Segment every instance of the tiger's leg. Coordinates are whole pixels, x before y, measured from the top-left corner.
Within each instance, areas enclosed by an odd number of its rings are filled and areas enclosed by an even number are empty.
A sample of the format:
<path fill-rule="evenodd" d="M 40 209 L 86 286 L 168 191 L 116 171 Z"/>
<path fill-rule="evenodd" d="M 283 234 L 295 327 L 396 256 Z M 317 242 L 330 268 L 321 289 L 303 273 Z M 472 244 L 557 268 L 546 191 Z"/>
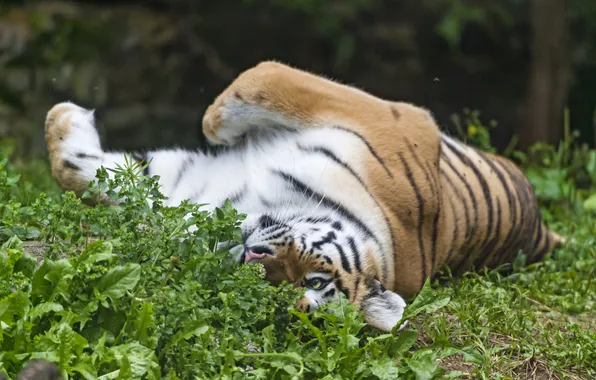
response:
<path fill-rule="evenodd" d="M 375 139 L 385 139 L 396 132 L 395 123 L 402 113 L 420 113 L 426 116 L 426 111 L 403 103 L 389 102 L 353 87 L 341 84 L 307 72 L 274 62 L 263 62 L 240 74 L 223 93 L 219 95 L 205 113 L 203 120 L 203 132 L 212 144 L 233 145 L 244 135 L 259 128 L 294 130 L 308 128 L 340 126 L 362 135 L 373 143 Z"/>
<path fill-rule="evenodd" d="M 161 192 L 169 198 L 176 189 L 176 184 L 177 175 L 186 164 L 191 161 L 197 163 L 201 157 L 198 153 L 181 150 L 161 150 L 148 152 L 141 154 L 133 154 L 125 152 L 106 152 L 101 148 L 100 139 L 94 124 L 93 111 L 88 110 L 69 102 L 56 104 L 48 113 L 45 122 L 45 135 L 51 166 L 52 173 L 61 188 L 65 191 L 73 191 L 80 197 L 88 188 L 89 182 L 94 181 L 99 168 L 113 169 L 125 165 L 127 156 L 139 161 L 151 162 L 145 170 L 145 175 L 160 175 Z M 99 201 L 103 203 L 115 203 L 101 193 Z M 86 203 L 92 205 L 96 203 L 97 199 L 84 199 Z"/>

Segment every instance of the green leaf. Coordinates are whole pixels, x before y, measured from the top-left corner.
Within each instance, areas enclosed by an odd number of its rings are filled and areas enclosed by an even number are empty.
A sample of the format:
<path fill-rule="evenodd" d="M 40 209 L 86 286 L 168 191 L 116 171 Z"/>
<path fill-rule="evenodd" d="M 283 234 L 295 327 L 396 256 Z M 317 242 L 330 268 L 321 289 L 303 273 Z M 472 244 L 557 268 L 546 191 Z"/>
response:
<path fill-rule="evenodd" d="M 209 330 L 209 326 L 205 323 L 200 321 L 197 325 L 186 329 L 182 336 L 183 339 L 188 339 L 194 336 L 200 336 L 204 334 Z"/>
<path fill-rule="evenodd" d="M 5 251 L 9 249 L 21 250 L 22 248 L 22 242 L 17 236 L 13 236 L 10 238 L 4 243 L 0 247 L 0 252 Z"/>
<path fill-rule="evenodd" d="M 394 351 L 396 356 L 401 356 L 405 355 L 416 342 L 418 334 L 415 330 L 406 329 L 398 333 L 399 335 L 395 341 L 391 341 L 391 345 L 392 345 L 394 349 L 390 351 Z"/>
<path fill-rule="evenodd" d="M 402 320 L 410 319 L 422 313 L 431 313 L 443 307 L 448 304 L 451 298 L 447 289 L 442 289 L 438 291 L 433 290 L 430 284 L 430 279 L 427 279 L 422 289 L 416 298 L 410 305 L 406 306 Z"/>
<path fill-rule="evenodd" d="M 376 376 L 380 379 L 395 379 L 399 378 L 399 368 L 395 359 L 387 357 L 377 361 L 372 361 L 370 364 L 372 374 Z"/>
<path fill-rule="evenodd" d="M 126 292 L 132 290 L 137 284 L 140 279 L 141 271 L 140 265 L 135 263 L 129 263 L 124 265 L 113 268 L 101 277 L 95 289 L 100 300 L 110 298 L 113 302 L 124 296 Z"/>
<path fill-rule="evenodd" d="M 142 345 L 136 342 L 129 343 L 113 347 L 110 349 L 117 361 L 122 366 L 121 370 L 124 369 L 130 374 L 130 378 L 139 379 L 147 374 L 151 374 L 155 378 L 159 377 L 160 373 L 160 368 L 153 350 Z"/>
<path fill-rule="evenodd" d="M 36 258 L 29 254 L 23 254 L 15 263 L 13 269 L 14 273 L 23 273 L 27 278 L 31 278 L 34 273 L 35 267 L 37 264 Z"/>
<path fill-rule="evenodd" d="M 81 356 L 88 342 L 85 338 L 76 332 L 66 323 L 58 323 L 53 326 L 40 337 L 36 339 L 32 350 L 33 352 L 31 358 L 40 358 L 59 363 L 60 368 L 65 369 L 70 368 L 70 364 Z"/>
<path fill-rule="evenodd" d="M 64 323 L 61 323 L 57 331 L 56 335 L 58 338 L 58 351 L 60 359 L 61 368 L 67 367 L 67 364 L 70 364 L 72 360 L 81 356 L 84 348 L 87 346 L 87 340 L 82 336 L 75 332 L 71 327 Z"/>
<path fill-rule="evenodd" d="M 596 210 L 596 193 L 594 193 L 584 201 L 584 208 L 588 210 Z"/>
<path fill-rule="evenodd" d="M 154 305 L 151 303 L 145 303 L 139 306 L 141 310 L 134 314 L 134 320 L 129 322 L 134 326 L 136 331 L 135 335 L 135 339 L 147 346 L 153 348 L 157 342 L 157 337 L 155 333 L 151 333 L 157 328 L 155 321 L 154 314 Z"/>
<path fill-rule="evenodd" d="M 1 328 L 7 327 L 11 327 L 15 316 L 20 315 L 25 315 L 26 311 L 30 304 L 30 300 L 26 293 L 20 291 L 12 293 L 0 300 L 0 321 L 4 326 Z"/>
<path fill-rule="evenodd" d="M 40 304 L 39 304 L 32 308 L 29 312 L 29 317 L 34 319 L 47 314 L 51 312 L 59 312 L 63 310 L 63 306 L 57 303 L 49 302 L 45 302 Z"/>
<path fill-rule="evenodd" d="M 75 365 L 71 367 L 71 371 L 74 372 L 78 373 L 84 378 L 88 380 L 93 380 L 97 379 L 97 369 L 93 366 L 91 362 L 85 361 L 81 361 Z"/>
<path fill-rule="evenodd" d="M 406 360 L 408 365 L 415 375 L 417 380 L 429 380 L 438 378 L 439 376 L 443 374 L 444 370 L 441 369 L 438 364 L 436 355 L 433 351 L 429 350 L 422 350 L 414 353 L 411 359 Z"/>
<path fill-rule="evenodd" d="M 93 264 L 99 262 L 105 261 L 109 261 L 118 255 L 113 253 L 113 243 L 106 241 L 96 241 L 91 243 L 85 248 L 81 254 L 81 262 L 88 264 Z"/>
<path fill-rule="evenodd" d="M 209 326 L 203 321 L 193 320 L 188 322 L 187 321 L 188 325 L 183 330 L 178 332 L 172 339 L 171 346 L 175 346 L 178 342 L 182 340 L 182 339 L 187 340 L 194 336 L 200 336 L 204 334 L 209 330 Z"/>
<path fill-rule="evenodd" d="M 44 301 L 53 301 L 56 295 L 60 295 L 65 300 L 69 300 L 69 294 L 68 290 L 70 281 L 73 278 L 75 271 L 69 261 L 65 259 L 62 259 L 54 262 L 46 258 L 42 264 L 33 275 L 32 284 L 32 296 L 41 298 Z"/>

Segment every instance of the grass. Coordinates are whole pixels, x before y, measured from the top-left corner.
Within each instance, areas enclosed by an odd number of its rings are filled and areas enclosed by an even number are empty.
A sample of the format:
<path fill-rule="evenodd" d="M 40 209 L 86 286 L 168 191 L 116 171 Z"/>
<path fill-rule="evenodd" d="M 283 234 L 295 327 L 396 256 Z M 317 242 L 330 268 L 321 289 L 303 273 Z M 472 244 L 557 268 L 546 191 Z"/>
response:
<path fill-rule="evenodd" d="M 127 196 L 122 206 L 87 208 L 71 193 L 61 193 L 51 178 L 44 159 L 19 165 L 10 160 L 10 143 L 0 143 L 0 314 L 0 371 L 13 379 L 27 361 L 39 357 L 55 362 L 67 378 L 177 378 L 388 379 L 478 378 L 483 379 L 558 378 L 587 379 L 596 377 L 596 214 L 593 204 L 596 191 L 596 151 L 579 147 L 571 140 L 557 147 L 537 146 L 525 155 L 515 151 L 534 185 L 549 225 L 568 239 L 570 244 L 542 262 L 526 267 L 520 254 L 511 271 L 495 270 L 452 278 L 448 272 L 428 284 L 405 311 L 412 324 L 401 333 L 383 334 L 363 324 L 362 315 L 344 300 L 308 315 L 293 309 L 300 292 L 289 286 L 269 287 L 259 266 L 235 266 L 229 263 L 225 252 L 214 251 L 218 241 L 237 237 L 241 216 L 229 204 L 209 215 L 197 205 L 184 204 L 175 208 L 164 207 L 154 179 L 138 176 L 138 166 L 118 169 L 115 181 L 108 180 L 106 171 L 98 172 L 99 186 L 116 197 Z M 484 130 L 468 120 L 468 137 L 480 136 L 486 147 Z M 186 222 L 181 218 L 190 212 L 194 216 Z M 189 234 L 190 224 L 199 228 Z M 153 208 L 144 199 L 153 198 Z"/>

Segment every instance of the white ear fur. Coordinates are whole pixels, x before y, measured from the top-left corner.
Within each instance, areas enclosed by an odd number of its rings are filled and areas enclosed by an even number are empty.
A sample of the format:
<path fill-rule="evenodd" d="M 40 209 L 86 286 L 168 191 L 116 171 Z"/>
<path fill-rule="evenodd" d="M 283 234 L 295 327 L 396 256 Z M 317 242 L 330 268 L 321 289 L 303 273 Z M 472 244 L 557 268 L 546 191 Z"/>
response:
<path fill-rule="evenodd" d="M 406 304 L 402 297 L 395 293 L 386 289 L 375 279 L 376 293 L 362 302 L 362 308 L 364 312 L 365 321 L 374 327 L 385 332 L 390 332 L 397 323 L 401 320 Z M 406 327 L 408 321 L 406 321 L 398 328 L 401 330 Z"/>

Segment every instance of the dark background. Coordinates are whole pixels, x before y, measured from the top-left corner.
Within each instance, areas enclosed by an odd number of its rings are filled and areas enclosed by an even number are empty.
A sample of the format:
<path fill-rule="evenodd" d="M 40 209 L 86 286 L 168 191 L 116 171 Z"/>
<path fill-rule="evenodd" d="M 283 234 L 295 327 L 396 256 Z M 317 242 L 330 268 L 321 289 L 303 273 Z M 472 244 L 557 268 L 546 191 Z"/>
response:
<path fill-rule="evenodd" d="M 83 106 L 97 109 L 98 125 L 108 147 L 132 149 L 162 146 L 195 146 L 202 143 L 200 123 L 203 112 L 213 99 L 242 71 L 265 59 L 274 59 L 339 80 L 385 98 L 416 103 L 432 110 L 442 127 L 456 134 L 453 114 L 464 115 L 466 109 L 480 111 L 480 121 L 491 128 L 493 143 L 501 150 L 513 140 L 521 150 L 538 141 L 556 143 L 573 129 L 580 132 L 579 141 L 595 146 L 596 131 L 596 1 L 592 0 L 423 0 L 417 1 L 381 0 L 156 0 L 152 1 L 13 1 L 0 3 L 0 138 L 16 137 L 21 156 L 44 154 L 43 123 L 46 111 L 55 103 L 69 99 Z"/>

